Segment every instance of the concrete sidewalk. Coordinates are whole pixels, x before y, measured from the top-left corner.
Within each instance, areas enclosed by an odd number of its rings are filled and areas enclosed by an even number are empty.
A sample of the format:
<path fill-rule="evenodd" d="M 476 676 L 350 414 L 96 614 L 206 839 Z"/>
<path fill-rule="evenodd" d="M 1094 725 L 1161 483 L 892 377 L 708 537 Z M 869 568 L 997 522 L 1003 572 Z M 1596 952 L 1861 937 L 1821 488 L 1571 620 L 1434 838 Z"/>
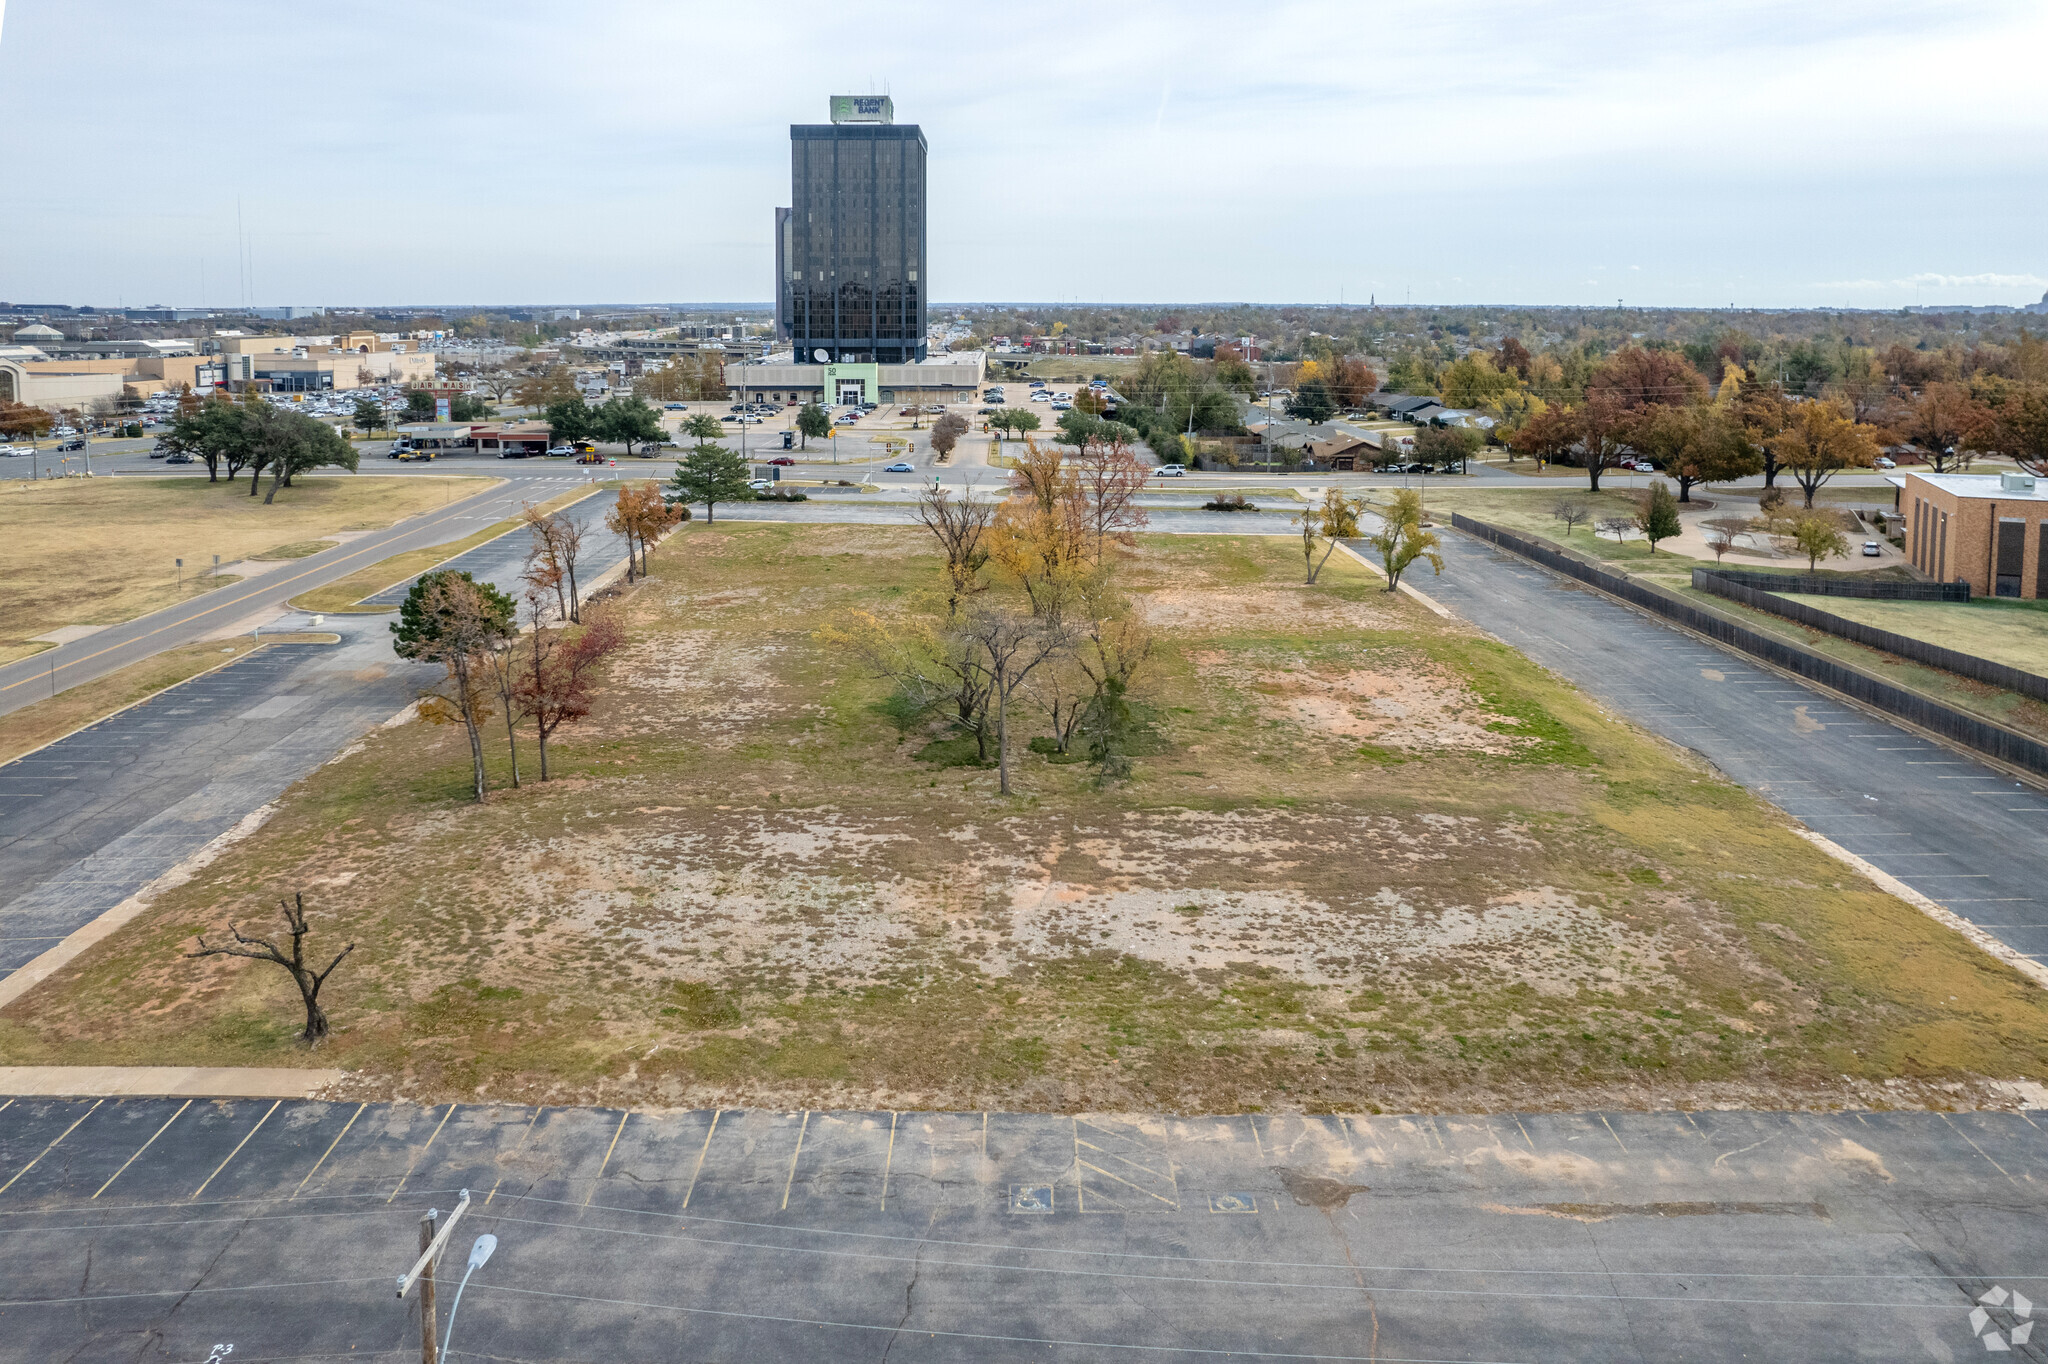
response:
<path fill-rule="evenodd" d="M 307 1099 L 346 1078 L 346 1071 L 290 1068 L 236 1068 L 51 1066 L 47 1067 L 0 1067 L 0 1096 L 56 1096 L 76 1098 L 129 1097 Z"/>

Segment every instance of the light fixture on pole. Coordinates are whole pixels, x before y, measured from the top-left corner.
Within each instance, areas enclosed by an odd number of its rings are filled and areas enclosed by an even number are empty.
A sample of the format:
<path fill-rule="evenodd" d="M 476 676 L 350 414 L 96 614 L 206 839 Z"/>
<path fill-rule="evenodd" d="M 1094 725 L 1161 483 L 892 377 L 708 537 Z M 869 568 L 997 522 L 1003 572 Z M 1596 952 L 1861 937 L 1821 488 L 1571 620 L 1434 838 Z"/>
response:
<path fill-rule="evenodd" d="M 492 1234 L 487 1233 L 479 1236 L 473 1244 L 464 1275 L 452 1304 L 447 1330 L 442 1340 L 442 1349 L 445 1354 L 452 1339 L 452 1334 L 462 1295 L 472 1274 L 489 1260 L 497 1245 L 497 1238 Z"/>

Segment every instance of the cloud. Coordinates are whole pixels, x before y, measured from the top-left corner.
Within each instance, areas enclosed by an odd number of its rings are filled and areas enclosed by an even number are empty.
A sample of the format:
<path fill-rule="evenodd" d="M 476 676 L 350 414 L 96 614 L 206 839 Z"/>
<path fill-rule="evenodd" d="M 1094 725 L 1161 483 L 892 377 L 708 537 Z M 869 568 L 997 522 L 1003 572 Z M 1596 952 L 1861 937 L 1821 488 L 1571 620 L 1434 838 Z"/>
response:
<path fill-rule="evenodd" d="M 1810 287 L 1824 291 L 1927 290 L 1989 290 L 2040 289 L 2048 286 L 2048 277 L 2027 273 L 1980 273 L 1963 275 L 1932 272 L 1922 272 L 1904 277 L 1885 280 L 1869 278 L 1817 282 Z"/>

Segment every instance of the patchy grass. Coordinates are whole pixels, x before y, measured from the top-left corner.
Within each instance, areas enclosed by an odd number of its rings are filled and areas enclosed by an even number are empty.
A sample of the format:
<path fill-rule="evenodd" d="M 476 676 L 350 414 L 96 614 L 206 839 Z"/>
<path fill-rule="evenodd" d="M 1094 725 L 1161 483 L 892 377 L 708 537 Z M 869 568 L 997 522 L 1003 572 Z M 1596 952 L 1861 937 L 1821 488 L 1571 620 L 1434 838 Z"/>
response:
<path fill-rule="evenodd" d="M 228 563 L 285 544 L 337 531 L 381 528 L 442 504 L 449 496 L 447 479 L 308 477 L 281 491 L 272 506 L 248 495 L 247 481 L 211 484 L 197 478 L 54 480 L 6 485 L 0 492 L 0 604 L 0 661 L 35 653 L 30 638 L 69 624 L 112 624 L 237 581 L 233 577 L 209 578 L 213 555 Z M 486 485 L 465 479 L 458 496 Z M 176 559 L 184 559 L 181 584 Z"/>
<path fill-rule="evenodd" d="M 417 726 L 379 733 L 290 792 L 269 824 L 0 1016 L 0 1064 L 318 1064 L 356 1071 L 360 1091 L 440 1099 L 1036 1108 L 1464 1110 L 1689 1104 L 1977 1103 L 1985 1080 L 2048 1077 L 2048 995 L 1817 852 L 1771 808 L 1599 711 L 1522 657 L 1395 594 L 1341 555 L 1307 588 L 1290 542 L 1262 537 L 1142 537 L 1123 578 L 1160 647 L 1143 695 L 1156 735 L 1126 781 L 1099 790 L 1094 766 L 1031 752 L 1022 716 L 1014 728 L 1017 795 L 999 797 L 991 770 L 930 760 L 948 725 L 888 706 L 889 690 L 813 634 L 849 606 L 907 620 L 925 609 L 937 565 L 920 531 L 850 526 L 692 523 L 654 555 L 653 578 L 619 596 L 632 632 L 594 716 L 552 746 L 557 781 L 511 790 L 502 736 L 492 737 L 492 800 L 465 801 L 468 753 L 459 730 Z M 273 915 L 277 895 L 305 890 L 320 950 L 361 944 L 327 989 L 337 1034 L 317 1056 L 289 1043 L 295 1000 L 283 973 L 256 963 L 184 960 L 193 933 Z"/>
<path fill-rule="evenodd" d="M 308 557 L 337 546 L 339 542 L 331 540 L 315 540 L 290 543 L 248 556 L 253 561 L 285 561 Z"/>
<path fill-rule="evenodd" d="M 382 613 L 396 608 L 358 605 L 363 599 L 415 576 L 520 526 L 521 517 L 504 519 L 459 540 L 400 553 L 360 569 L 336 581 L 301 594 L 290 600 L 290 606 L 302 611 L 327 614 Z M 552 511 L 593 495 L 589 488 L 580 487 L 538 504 L 541 511 Z M 601 490 L 617 488 L 616 483 L 594 485 Z"/>

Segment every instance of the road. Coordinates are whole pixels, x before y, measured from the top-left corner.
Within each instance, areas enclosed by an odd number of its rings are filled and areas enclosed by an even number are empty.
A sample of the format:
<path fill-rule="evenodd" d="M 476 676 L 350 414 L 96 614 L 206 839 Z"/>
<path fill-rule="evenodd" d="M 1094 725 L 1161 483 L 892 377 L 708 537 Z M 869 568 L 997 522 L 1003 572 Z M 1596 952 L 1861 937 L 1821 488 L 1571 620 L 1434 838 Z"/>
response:
<path fill-rule="evenodd" d="M 445 508 L 354 539 L 271 572 L 214 591 L 0 667 L 0 715 L 143 660 L 163 650 L 207 638 L 281 606 L 288 599 L 402 552 L 460 539 L 487 525 L 516 514 L 525 502 L 544 499 L 590 479 L 558 466 L 452 502 Z"/>
<path fill-rule="evenodd" d="M 1614 600 L 1460 532 L 1445 531 L 1443 576 L 1410 579 L 1433 599 L 1578 685 L 1616 713 L 1705 757 L 1729 777 L 1770 800 L 1807 825 L 2036 960 L 2048 960 L 2048 930 L 2041 850 L 2048 827 L 2048 795 L 1729 651 L 1693 638 Z"/>
<path fill-rule="evenodd" d="M 620 1110 L 249 1101 L 19 1099 L 0 1113 L 0 1361 L 179 1359 L 417 1359 L 418 1294 L 398 1302 L 393 1282 L 414 1260 L 419 1216 L 472 1193 L 439 1272 L 442 1329 L 472 1239 L 488 1231 L 499 1246 L 464 1294 L 451 1356 L 523 1360 L 1198 1361 L 1218 1358 L 1404 1361 L 1953 1360 L 1985 1353 L 1969 1314 L 1978 1299 L 2004 1288 L 1981 1330 L 2014 1328 L 2013 1292 L 2048 1301 L 2048 1133 L 2026 1114 L 1587 1113 L 1441 1117 L 1255 1115 L 1187 1119 L 1134 1115 Z"/>

